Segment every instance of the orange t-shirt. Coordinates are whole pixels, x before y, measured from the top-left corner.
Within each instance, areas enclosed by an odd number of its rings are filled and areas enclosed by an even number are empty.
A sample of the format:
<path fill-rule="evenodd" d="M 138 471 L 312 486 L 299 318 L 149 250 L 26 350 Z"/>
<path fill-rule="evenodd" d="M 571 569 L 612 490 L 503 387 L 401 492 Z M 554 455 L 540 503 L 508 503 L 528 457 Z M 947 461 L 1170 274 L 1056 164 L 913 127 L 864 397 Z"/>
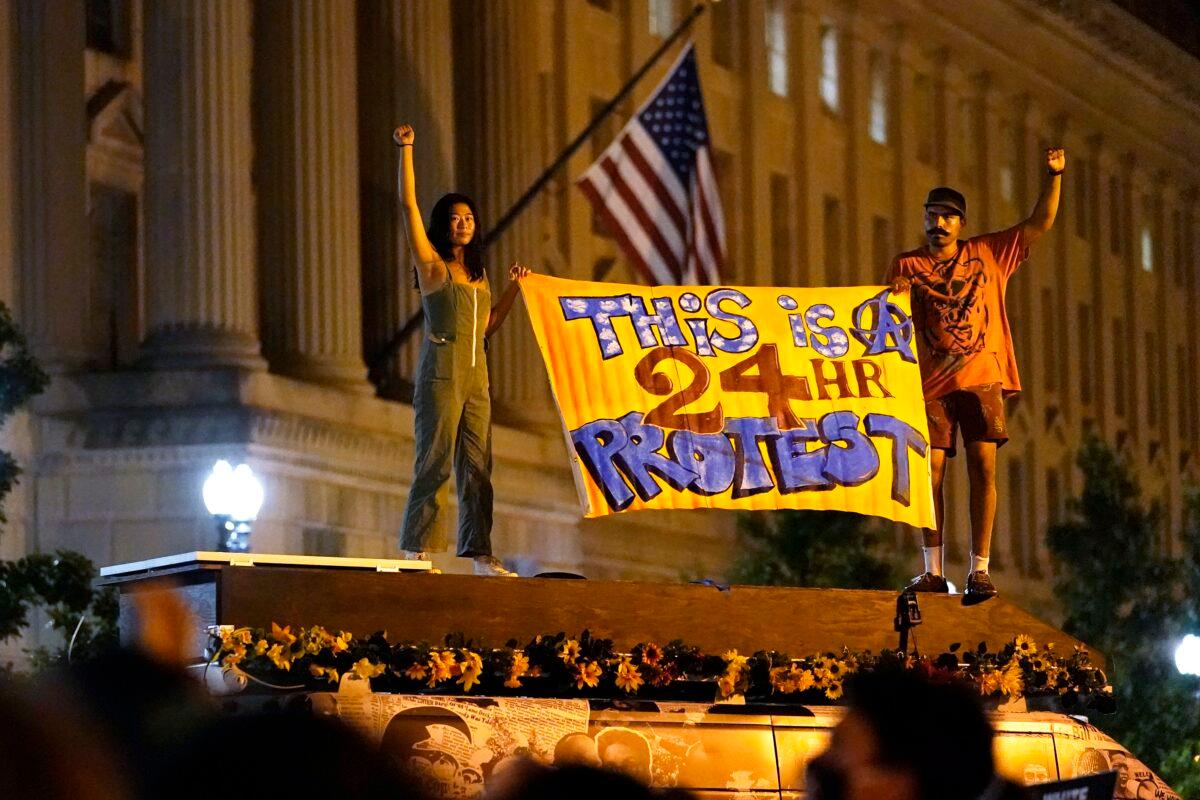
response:
<path fill-rule="evenodd" d="M 902 253 L 890 265 L 885 282 L 891 283 L 898 274 L 911 280 L 914 323 L 925 398 L 929 401 L 961 388 L 999 382 L 1006 397 L 1021 391 L 1005 304 L 1007 281 L 1029 254 L 1023 239 L 1023 226 L 961 240 L 956 255 L 940 262 L 923 248 Z"/>

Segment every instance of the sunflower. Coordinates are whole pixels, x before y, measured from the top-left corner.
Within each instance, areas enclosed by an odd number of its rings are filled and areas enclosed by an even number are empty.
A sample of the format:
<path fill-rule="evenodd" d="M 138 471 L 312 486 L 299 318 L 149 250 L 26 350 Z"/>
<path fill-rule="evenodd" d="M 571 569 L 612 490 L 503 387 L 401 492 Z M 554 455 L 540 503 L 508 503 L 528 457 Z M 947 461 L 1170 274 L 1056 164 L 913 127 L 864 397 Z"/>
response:
<path fill-rule="evenodd" d="M 637 666 L 633 664 L 629 657 L 623 657 L 618 665 L 615 683 L 618 688 L 631 694 L 636 693 L 644 681 L 638 670 Z"/>
<path fill-rule="evenodd" d="M 828 699 L 835 700 L 841 698 L 843 694 L 843 685 L 841 681 L 831 681 L 825 690 L 825 694 Z"/>
<path fill-rule="evenodd" d="M 792 676 L 792 667 L 777 667 L 771 669 L 769 673 L 769 680 L 774 692 L 785 694 L 789 694 L 797 691 L 797 686 L 796 682 Z"/>
<path fill-rule="evenodd" d="M 732 678 L 727 672 L 719 678 L 717 683 L 721 698 L 727 698 L 733 695 L 736 689 L 736 680 Z"/>
<path fill-rule="evenodd" d="M 512 660 L 504 686 L 508 688 L 521 688 L 520 678 L 528 672 L 529 668 L 529 658 L 521 651 L 517 651 L 513 653 Z"/>
<path fill-rule="evenodd" d="M 254 645 L 253 651 L 256 656 L 261 656 L 265 654 L 269 646 L 269 642 L 265 639 L 259 639 Z"/>
<path fill-rule="evenodd" d="M 582 690 L 586 687 L 593 688 L 598 685 L 602 672 L 600 665 L 595 662 L 590 661 L 588 662 L 576 664 L 576 688 Z"/>
<path fill-rule="evenodd" d="M 574 639 L 568 639 L 559 646 L 559 656 L 563 662 L 569 665 L 578 661 L 581 651 L 580 643 Z"/>
<path fill-rule="evenodd" d="M 1017 697 L 1022 694 L 1024 687 L 1021 668 L 1018 663 L 1013 661 L 1006 667 L 1001 674 L 1000 689 L 1007 697 Z"/>
<path fill-rule="evenodd" d="M 241 662 L 246 657 L 246 649 L 244 645 L 236 643 L 226 649 L 226 654 L 222 657 L 221 662 L 222 666 L 227 669 L 231 668 Z"/>
<path fill-rule="evenodd" d="M 292 657 L 290 651 L 285 651 L 282 644 L 276 643 L 269 648 L 266 654 L 267 658 L 279 669 L 283 671 L 289 671 L 291 667 Z"/>
<path fill-rule="evenodd" d="M 641 646 L 641 658 L 643 663 L 650 665 L 657 665 L 663 656 L 663 650 L 657 644 L 651 643 L 646 643 Z"/>
<path fill-rule="evenodd" d="M 737 649 L 732 649 L 723 654 L 723 658 L 731 669 L 736 670 L 740 670 L 746 667 L 749 661 L 749 657 L 739 655 Z"/>
<path fill-rule="evenodd" d="M 446 651 L 435 651 L 430 654 L 428 665 L 430 672 L 427 686 L 434 688 L 437 684 L 453 677 L 453 668 L 455 664 L 453 653 Z"/>
<path fill-rule="evenodd" d="M 296 642 L 297 637 L 290 632 L 290 625 L 282 628 L 272 621 L 270 637 L 271 639 L 284 645 L 289 646 Z"/>
<path fill-rule="evenodd" d="M 473 686 L 479 683 L 479 677 L 483 669 L 482 658 L 477 654 L 467 650 L 461 650 L 463 659 L 458 665 L 460 677 L 457 683 L 463 687 L 464 691 L 469 692 Z"/>
<path fill-rule="evenodd" d="M 415 681 L 422 681 L 427 677 L 429 670 L 427 666 L 419 662 L 415 662 L 409 666 L 403 673 L 405 677 Z"/>
<path fill-rule="evenodd" d="M 350 670 L 352 672 L 360 678 L 365 680 L 379 676 L 384 672 L 385 668 L 383 664 L 372 664 L 369 659 L 364 657 L 354 663 Z"/>
<path fill-rule="evenodd" d="M 250 645 L 253 640 L 253 632 L 248 628 L 242 628 L 231 630 L 222 634 L 222 647 L 231 647 L 235 644 Z"/>
<path fill-rule="evenodd" d="M 1037 652 L 1037 647 L 1034 641 L 1028 635 L 1018 635 L 1014 641 L 1014 645 L 1016 653 L 1021 656 L 1031 656 Z"/>
<path fill-rule="evenodd" d="M 793 665 L 792 670 L 795 676 L 797 690 L 802 692 L 812 688 L 815 684 L 815 680 L 812 672 Z"/>
<path fill-rule="evenodd" d="M 332 637 L 330 644 L 330 648 L 333 654 L 336 655 L 347 650 L 353 637 L 349 632 L 342 632 L 336 637 Z"/>
<path fill-rule="evenodd" d="M 981 696 L 989 696 L 998 693 L 1001 689 L 1001 674 L 995 670 L 989 670 L 980 676 L 979 684 Z"/>
<path fill-rule="evenodd" d="M 325 677 L 329 683 L 338 683 L 339 677 L 337 670 L 331 667 L 326 667 L 316 664 L 309 664 L 309 670 L 311 675 L 316 678 L 320 678 Z"/>

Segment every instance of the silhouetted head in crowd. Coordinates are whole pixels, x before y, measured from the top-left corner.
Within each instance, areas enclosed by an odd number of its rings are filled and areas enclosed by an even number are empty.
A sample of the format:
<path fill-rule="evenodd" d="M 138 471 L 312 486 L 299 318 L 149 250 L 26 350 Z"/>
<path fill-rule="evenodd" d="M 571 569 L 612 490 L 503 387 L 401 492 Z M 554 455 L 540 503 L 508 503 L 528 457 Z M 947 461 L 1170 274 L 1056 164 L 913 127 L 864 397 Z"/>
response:
<path fill-rule="evenodd" d="M 133 797 L 133 789 L 121 768 L 115 743 L 80 710 L 77 698 L 69 691 L 42 692 L 38 686 L 27 692 L 11 686 L 0 686 L 0 764 L 0 798 L 28 798 L 34 800 L 128 800 Z"/>
<path fill-rule="evenodd" d="M 503 778 L 489 785 L 487 793 L 489 800 L 609 800 L 657 800 L 660 796 L 646 785 L 625 774 L 609 769 L 582 766 L 546 767 L 527 760 L 522 768 L 509 770 Z M 672 796 L 676 798 L 687 796 L 681 793 Z"/>
<path fill-rule="evenodd" d="M 210 800 L 215 796 L 227 794 L 235 787 L 238 796 L 325 800 L 338 797 L 347 800 L 408 800 L 420 796 L 410 780 L 379 753 L 376 747 L 336 720 L 316 717 L 301 711 L 224 717 L 193 738 L 187 750 L 158 787 L 155 796 L 186 800 Z"/>
<path fill-rule="evenodd" d="M 993 733 L 975 692 L 958 684 L 934 684 L 910 673 L 862 674 L 848 683 L 848 713 L 834 731 L 827 751 L 808 765 L 809 797 L 825 800 L 973 800 L 982 796 L 1008 798 L 1008 786 L 995 778 L 992 743 Z"/>

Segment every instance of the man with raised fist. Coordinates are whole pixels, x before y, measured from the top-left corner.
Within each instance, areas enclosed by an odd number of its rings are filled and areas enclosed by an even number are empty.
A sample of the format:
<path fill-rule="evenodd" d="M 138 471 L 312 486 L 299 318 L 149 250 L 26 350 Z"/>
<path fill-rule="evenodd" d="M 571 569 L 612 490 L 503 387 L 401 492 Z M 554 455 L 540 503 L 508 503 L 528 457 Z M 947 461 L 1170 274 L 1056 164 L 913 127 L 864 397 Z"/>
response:
<path fill-rule="evenodd" d="M 960 192 L 944 186 L 931 189 L 924 204 L 925 246 L 896 256 L 889 267 L 886 279 L 895 292 L 911 291 L 931 448 L 931 465 L 937 528 L 923 530 L 925 571 L 908 583 L 909 590 L 948 593 L 948 585 L 943 570 L 943 485 L 947 458 L 955 455 L 956 434 L 961 429 L 970 486 L 971 553 L 963 604 L 977 604 L 998 594 L 988 570 L 996 502 L 995 462 L 997 448 L 1008 440 L 1003 400 L 1021 391 L 1005 305 L 1006 282 L 1028 256 L 1030 246 L 1053 226 L 1058 208 L 1066 155 L 1062 148 L 1050 148 L 1045 153 L 1046 175 L 1038 201 L 1028 218 L 1008 229 L 960 240 L 967 218 L 966 200 Z"/>

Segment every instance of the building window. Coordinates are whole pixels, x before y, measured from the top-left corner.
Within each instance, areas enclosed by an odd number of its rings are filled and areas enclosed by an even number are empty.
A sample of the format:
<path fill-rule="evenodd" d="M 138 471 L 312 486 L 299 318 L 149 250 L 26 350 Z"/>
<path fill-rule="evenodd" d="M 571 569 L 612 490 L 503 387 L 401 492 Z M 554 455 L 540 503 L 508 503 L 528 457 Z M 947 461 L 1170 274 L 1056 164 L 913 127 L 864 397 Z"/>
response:
<path fill-rule="evenodd" d="M 778 96 L 786 97 L 788 93 L 788 63 L 787 18 L 784 0 L 770 0 L 765 13 L 765 34 L 768 63 L 768 82 L 770 90 Z"/>
<path fill-rule="evenodd" d="M 1055 326 L 1049 323 L 1055 319 L 1053 304 L 1053 290 L 1044 286 L 1041 290 L 1041 319 L 1045 321 L 1042 327 L 1044 345 L 1042 350 L 1043 370 L 1043 388 L 1050 393 L 1058 390 L 1057 382 L 1059 366 L 1054 355 L 1056 348 L 1056 340 Z"/>
<path fill-rule="evenodd" d="M 1177 209 L 1172 212 L 1172 232 L 1174 237 L 1173 256 L 1173 278 L 1176 286 L 1184 286 L 1185 254 L 1185 240 L 1183 222 L 1183 214 Z"/>
<path fill-rule="evenodd" d="M 1144 339 L 1145 343 L 1145 351 L 1144 355 L 1149 371 L 1158 371 L 1158 360 L 1157 356 L 1158 346 L 1157 336 L 1151 331 L 1146 331 Z M 1147 394 L 1147 422 L 1151 428 L 1156 428 L 1159 421 L 1159 392 L 1152 385 Z M 1169 378 L 1159 373 L 1164 384 Z M 1160 387 L 1165 391 L 1166 385 Z"/>
<path fill-rule="evenodd" d="M 713 150 L 713 165 L 718 181 L 718 191 L 723 209 L 733 209 L 738 207 L 736 190 L 738 178 L 736 161 L 731 153 L 721 150 Z M 727 278 L 732 281 L 738 274 L 738 223 L 743 216 L 739 214 L 731 214 L 726 217 L 726 243 L 725 262 Z M 717 9 L 722 3 L 712 7 Z"/>
<path fill-rule="evenodd" d="M 1081 303 L 1077 308 L 1077 324 L 1079 348 L 1078 356 L 1079 360 L 1080 392 L 1080 399 L 1083 404 L 1087 405 L 1092 403 L 1093 393 L 1093 347 L 1092 336 L 1095 332 L 1089 305 Z"/>
<path fill-rule="evenodd" d="M 308 555 L 331 557 L 341 557 L 347 554 L 346 533 L 326 528 L 305 527 L 302 531 L 303 552 Z"/>
<path fill-rule="evenodd" d="M 130 13 L 127 0 L 86 0 L 85 6 L 86 24 L 86 47 L 126 59 L 130 53 Z"/>
<path fill-rule="evenodd" d="M 878 215 L 873 217 L 872 226 L 872 253 L 871 276 L 868 283 L 881 282 L 892 259 L 890 227 L 889 220 Z"/>
<path fill-rule="evenodd" d="M 676 16 L 676 0 L 649 0 L 649 34 L 663 38 L 669 36 L 673 31 L 677 23 Z"/>
<path fill-rule="evenodd" d="M 1026 563 L 1024 543 L 1024 533 L 1026 528 L 1025 507 L 1025 491 L 1023 483 L 1024 473 L 1020 459 L 1015 457 L 1008 463 L 1009 536 L 1012 558 L 1022 576 L 1026 571 Z"/>
<path fill-rule="evenodd" d="M 916 134 L 917 156 L 920 161 L 928 165 L 932 165 L 934 157 L 934 131 L 933 126 L 935 113 L 934 90 L 931 78 L 924 74 L 917 74 L 914 79 L 913 93 L 914 107 L 916 115 Z"/>
<path fill-rule="evenodd" d="M 1060 478 L 1058 470 L 1054 468 L 1047 468 L 1046 473 L 1046 489 L 1047 519 L 1050 525 L 1057 525 L 1061 518 L 1061 493 Z"/>
<path fill-rule="evenodd" d="M 821 27 L 820 36 L 821 61 L 819 90 L 821 99 L 828 110 L 836 114 L 840 109 L 839 41 L 837 28 L 831 24 L 826 24 Z"/>
<path fill-rule="evenodd" d="M 1123 223 L 1122 216 L 1122 188 L 1120 178 L 1112 174 L 1109 178 L 1109 214 L 1110 252 L 1115 255 L 1120 255 L 1122 251 L 1122 240 L 1121 235 Z"/>
<path fill-rule="evenodd" d="M 773 283 L 777 286 L 794 286 L 799 284 L 791 268 L 793 257 L 790 226 L 792 205 L 791 201 L 789 181 L 786 175 L 773 173 L 770 178 L 770 201 L 772 272 Z"/>
<path fill-rule="evenodd" d="M 712 42 L 712 56 L 714 63 L 726 68 L 733 68 L 735 59 L 734 54 L 734 26 L 735 22 L 732 2 L 717 2 L 710 6 Z"/>
<path fill-rule="evenodd" d="M 834 286 L 842 284 L 843 280 L 841 266 L 841 219 L 840 202 L 836 197 L 825 195 L 823 206 L 823 243 L 827 285 Z"/>
<path fill-rule="evenodd" d="M 1187 391 L 1190 385 L 1190 371 L 1191 367 L 1186 360 L 1186 347 L 1182 345 L 1176 345 L 1176 359 L 1174 367 L 1178 372 L 1179 389 L 1181 394 L 1176 414 L 1179 421 L 1178 439 L 1181 449 L 1186 449 L 1190 446 L 1191 438 L 1191 421 L 1188 414 L 1190 401 L 1183 393 Z"/>
<path fill-rule="evenodd" d="M 1124 355 L 1125 349 L 1123 323 L 1119 318 L 1113 320 L 1112 329 L 1111 353 L 1113 354 L 1112 383 L 1114 394 L 1114 410 L 1119 417 L 1126 414 L 1125 365 Z"/>
<path fill-rule="evenodd" d="M 127 190 L 93 182 L 89 188 L 91 263 L 94 279 L 90 307 L 92 314 L 81 322 L 90 341 L 105 343 L 108 368 L 115 369 L 131 366 L 137 358 L 142 332 L 139 328 L 139 262 L 136 244 L 138 240 L 138 195 Z"/>
<path fill-rule="evenodd" d="M 1007 204 L 1015 204 L 1015 149 L 1013 145 L 1014 135 L 1014 128 L 1008 121 L 1002 121 L 999 125 L 998 139 L 999 145 L 999 161 L 998 176 L 1001 199 Z"/>
<path fill-rule="evenodd" d="M 974 183 L 979 173 L 979 146 L 980 142 L 978 118 L 978 106 L 975 100 L 970 98 L 964 98 L 959 103 L 959 170 L 960 176 L 964 182 Z"/>
<path fill-rule="evenodd" d="M 617 124 L 616 111 L 606 117 L 595 130 L 591 138 L 591 159 L 592 163 L 599 161 L 615 137 L 617 130 Z M 601 215 L 593 208 L 592 215 L 592 232 L 606 238 L 613 237 Z M 591 116 L 593 120 L 607 104 L 606 100 L 592 96 L 590 103 Z"/>
<path fill-rule="evenodd" d="M 884 54 L 876 50 L 872 50 L 869 57 L 869 101 L 868 132 L 871 139 L 879 144 L 888 144 L 888 69 Z"/>

